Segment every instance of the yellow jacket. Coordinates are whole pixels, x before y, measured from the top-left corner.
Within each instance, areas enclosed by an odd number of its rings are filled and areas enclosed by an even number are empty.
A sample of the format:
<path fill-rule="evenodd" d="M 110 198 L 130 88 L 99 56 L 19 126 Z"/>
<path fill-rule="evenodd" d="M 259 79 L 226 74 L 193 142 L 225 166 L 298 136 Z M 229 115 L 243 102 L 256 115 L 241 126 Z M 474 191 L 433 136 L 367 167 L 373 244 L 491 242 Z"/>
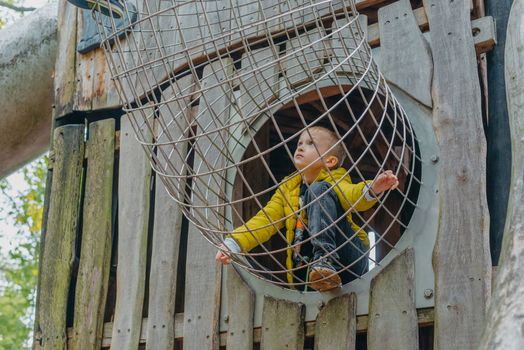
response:
<path fill-rule="evenodd" d="M 249 220 L 246 224 L 235 229 L 231 236 L 239 245 L 243 251 L 248 251 L 270 239 L 277 231 L 285 226 L 286 230 L 286 239 L 289 246 L 293 242 L 299 207 L 299 197 L 302 178 L 300 174 L 293 174 L 285 178 L 265 207 Z M 377 200 L 367 201 L 363 194 L 367 181 L 353 184 L 345 169 L 340 167 L 330 172 L 322 169 L 315 182 L 325 181 L 335 186 L 333 188 L 337 195 L 344 211 L 352 210 L 363 211 L 370 209 Z M 359 232 L 358 236 L 365 246 L 369 248 L 369 240 L 366 233 L 352 220 L 351 212 L 346 216 L 354 232 Z M 286 267 L 290 270 L 293 268 L 292 251 L 290 247 L 287 251 Z M 289 271 L 287 278 L 289 283 L 293 283 L 292 275 Z"/>

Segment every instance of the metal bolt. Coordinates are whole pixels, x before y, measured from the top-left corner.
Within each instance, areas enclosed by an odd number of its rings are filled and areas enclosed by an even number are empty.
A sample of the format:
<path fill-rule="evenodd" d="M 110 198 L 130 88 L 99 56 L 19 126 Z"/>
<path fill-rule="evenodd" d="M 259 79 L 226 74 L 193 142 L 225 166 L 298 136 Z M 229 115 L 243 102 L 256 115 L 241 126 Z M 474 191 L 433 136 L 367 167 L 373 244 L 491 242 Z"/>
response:
<path fill-rule="evenodd" d="M 424 297 L 427 299 L 429 299 L 433 297 L 433 290 L 431 289 L 426 289 L 424 292 Z"/>
<path fill-rule="evenodd" d="M 433 163 L 437 163 L 439 160 L 439 159 L 438 155 L 432 155 L 430 159 Z"/>
<path fill-rule="evenodd" d="M 229 319 L 229 315 L 225 315 L 227 316 L 224 316 L 224 322 L 227 323 L 228 323 Z"/>

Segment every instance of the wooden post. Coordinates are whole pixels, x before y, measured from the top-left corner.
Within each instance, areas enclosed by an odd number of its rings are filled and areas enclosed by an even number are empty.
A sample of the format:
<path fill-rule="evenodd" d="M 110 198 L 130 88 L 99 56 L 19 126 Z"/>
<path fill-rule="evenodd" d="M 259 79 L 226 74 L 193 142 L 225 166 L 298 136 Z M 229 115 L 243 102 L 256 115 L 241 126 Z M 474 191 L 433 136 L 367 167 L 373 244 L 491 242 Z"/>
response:
<path fill-rule="evenodd" d="M 304 346 L 304 332 L 305 306 L 300 303 L 295 303 L 290 301 L 275 299 L 266 295 L 264 302 L 262 317 L 262 332 L 260 350 L 286 349 L 295 350 L 302 350 Z"/>
<path fill-rule="evenodd" d="M 175 305 L 177 294 L 176 286 L 183 214 L 181 209 L 168 193 L 158 174 L 156 174 L 156 188 L 153 237 L 152 244 L 151 269 L 149 281 L 149 295 L 146 349 L 165 350 L 172 350 L 175 342 Z M 182 110 L 184 104 L 189 106 L 191 98 L 179 101 L 175 98 L 182 88 L 189 86 L 192 82 L 192 76 L 190 75 L 176 82 L 176 87 L 170 88 L 162 93 L 162 105 L 159 110 L 159 123 L 167 129 L 158 137 L 158 143 L 166 143 L 170 141 L 175 141 L 184 136 L 183 132 L 190 122 L 186 118 L 187 111 Z M 168 157 L 173 151 L 170 161 L 180 168 L 184 160 L 179 156 L 178 151 L 183 156 L 187 151 L 187 145 L 179 144 L 175 146 L 168 144 L 158 151 L 160 160 L 158 165 L 160 169 L 166 169 Z M 181 191 L 185 191 L 185 182 L 180 187 Z M 173 150 L 176 146 L 179 150 Z M 176 118 L 177 122 L 172 121 Z"/>
<path fill-rule="evenodd" d="M 119 179 L 118 186 L 118 246 L 117 293 L 111 349 L 116 350 L 133 350 L 138 349 L 141 327 L 145 285 L 150 194 L 151 167 L 147 156 L 135 137 L 129 118 L 126 116 L 121 119 L 120 148 Z M 151 137 L 148 130 L 143 130 L 142 133 Z"/>
<path fill-rule="evenodd" d="M 315 328 L 315 349 L 330 350 L 351 350 L 355 349 L 356 341 L 356 295 L 352 293 L 335 298 L 329 301 L 320 311 L 317 317 Z"/>
<path fill-rule="evenodd" d="M 39 347 L 45 350 L 50 349 L 57 350 L 66 349 L 66 315 L 72 268 L 74 257 L 76 234 L 79 221 L 79 206 L 84 154 L 84 125 L 69 125 L 55 129 L 53 139 L 53 174 L 49 212 L 47 222 L 47 229 L 40 273 L 41 277 L 38 306 L 37 306 L 39 319 L 36 321 L 39 327 L 35 336 L 35 342 L 39 342 Z"/>
<path fill-rule="evenodd" d="M 75 76 L 76 66 L 75 62 L 76 52 L 76 41 L 77 15 L 78 9 L 74 6 L 65 0 L 61 0 L 59 5 L 58 26 L 58 40 L 57 57 L 55 67 L 54 87 L 55 89 L 55 109 L 54 113 L 57 118 L 67 115 L 73 111 L 75 89 L 76 87 Z"/>
<path fill-rule="evenodd" d="M 497 267 L 500 254 L 509 195 L 511 171 L 511 141 L 508 118 L 508 109 L 506 101 L 506 88 L 504 72 L 504 57 L 506 38 L 507 23 L 511 6 L 513 0 L 485 0 L 487 15 L 493 16 L 496 23 L 496 31 L 497 45 L 487 55 L 487 63 L 488 69 L 487 73 L 489 102 L 488 107 L 488 123 L 486 132 L 487 140 L 487 197 L 490 213 L 490 243 L 492 263 Z"/>
<path fill-rule="evenodd" d="M 433 68 L 430 46 L 424 38 L 416 22 L 409 0 L 402 0 L 381 8 L 378 10 L 381 46 L 380 55 L 380 68 L 387 80 L 402 89 L 411 96 L 428 107 L 432 107 L 431 88 Z"/>
<path fill-rule="evenodd" d="M 219 338 L 218 333 L 220 300 L 221 268 L 215 260 L 216 249 L 205 240 L 198 228 L 190 223 L 189 227 L 187 253 L 184 319 L 184 339 L 189 339 L 184 344 L 184 350 L 219 350 Z M 226 122 L 216 116 L 227 116 L 227 110 L 230 104 L 232 91 L 224 91 L 228 84 L 219 84 L 232 75 L 233 68 L 231 59 L 224 59 L 208 64 L 204 69 L 201 85 L 205 90 L 200 99 L 197 124 L 201 127 L 196 134 L 208 132 L 212 129 L 219 129 Z M 194 168 L 203 173 L 213 170 L 212 167 L 224 167 L 226 158 L 222 155 L 220 130 L 206 137 L 199 137 L 195 144 L 195 157 Z M 206 196 L 205 200 L 209 203 L 219 203 L 224 200 L 220 196 L 224 190 L 224 174 L 212 173 L 212 175 L 199 176 L 193 184 L 193 196 L 195 205 L 203 205 L 202 196 Z M 211 212 L 209 220 L 210 226 L 223 225 L 221 213 Z M 213 191 L 206 192 L 206 184 L 213 186 Z M 218 144 L 213 145 L 210 140 Z M 207 162 L 213 164 L 211 168 Z"/>
<path fill-rule="evenodd" d="M 491 267 L 488 243 L 489 214 L 487 208 L 485 189 L 485 172 L 486 148 L 482 122 L 480 90 L 476 56 L 471 29 L 469 0 L 459 0 L 444 2 L 433 0 L 424 0 L 424 6 L 428 15 L 432 50 L 437 54 L 433 58 L 434 63 L 433 98 L 434 105 L 433 120 L 435 130 L 440 148 L 440 174 L 439 181 L 440 207 L 439 230 L 433 256 L 435 275 L 435 348 L 440 349 L 478 349 L 481 332 L 484 324 L 486 307 L 490 293 Z"/>
<path fill-rule="evenodd" d="M 511 10 L 508 25 L 506 53 L 506 86 L 511 136 L 513 161 L 511 179 L 511 192 L 499 266 L 493 295 L 491 301 L 480 349 L 484 350 L 501 349 L 524 349 L 524 339 L 523 335 L 524 321 L 522 314 L 524 307 L 524 281 L 522 277 L 524 273 L 524 208 L 522 201 L 524 194 L 524 183 L 523 179 L 524 167 L 524 60 L 522 54 L 524 50 L 524 27 L 521 22 L 524 15 L 524 0 L 516 0 Z"/>
<path fill-rule="evenodd" d="M 253 330 L 255 302 L 255 294 L 248 285 L 244 282 L 239 274 L 232 266 L 227 266 L 226 281 L 225 285 L 227 289 L 228 324 L 227 341 L 226 349 L 230 350 L 248 350 L 253 348 Z"/>
<path fill-rule="evenodd" d="M 370 299 L 368 323 L 367 345 L 369 350 L 395 349 L 412 350 L 418 350 L 418 330 L 417 313 L 415 303 L 415 278 L 414 253 L 413 248 L 409 248 L 394 259 L 372 280 L 370 288 Z"/>
<path fill-rule="evenodd" d="M 89 139 L 87 144 L 88 162 L 85 191 L 82 239 L 80 257 L 80 264 L 76 287 L 73 335 L 71 350 L 97 350 L 101 348 L 105 306 L 108 284 L 112 242 L 112 200 L 115 130 L 115 119 L 106 119 L 91 124 L 89 128 Z"/>

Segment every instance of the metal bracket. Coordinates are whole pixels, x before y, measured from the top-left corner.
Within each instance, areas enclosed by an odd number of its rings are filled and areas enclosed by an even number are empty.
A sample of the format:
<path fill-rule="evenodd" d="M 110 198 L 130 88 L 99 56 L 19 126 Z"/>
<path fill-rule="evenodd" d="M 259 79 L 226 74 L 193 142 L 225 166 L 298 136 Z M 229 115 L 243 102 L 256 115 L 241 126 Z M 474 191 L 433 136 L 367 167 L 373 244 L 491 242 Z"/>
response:
<path fill-rule="evenodd" d="M 112 45 L 116 38 L 120 39 L 126 35 L 126 33 L 138 19 L 138 13 L 135 5 L 130 2 L 126 2 L 126 15 L 120 18 L 116 18 L 103 15 L 99 15 L 95 20 L 93 10 L 82 9 L 82 22 L 81 37 L 76 50 L 81 54 L 85 54 L 100 47 L 102 43 L 102 38 L 99 33 L 98 24 L 103 25 L 105 32 L 104 37 L 106 37 L 110 45 Z M 119 33 L 115 38 L 112 33 Z M 97 23 L 98 21 L 102 23 Z M 125 28 L 128 30 L 123 30 Z"/>

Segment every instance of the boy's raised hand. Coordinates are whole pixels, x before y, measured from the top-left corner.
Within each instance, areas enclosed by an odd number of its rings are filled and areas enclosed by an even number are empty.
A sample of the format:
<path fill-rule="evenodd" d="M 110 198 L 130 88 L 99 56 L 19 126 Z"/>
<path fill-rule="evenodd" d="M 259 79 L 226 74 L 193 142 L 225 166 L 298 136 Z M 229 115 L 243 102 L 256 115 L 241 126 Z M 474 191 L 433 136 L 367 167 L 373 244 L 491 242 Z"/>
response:
<path fill-rule="evenodd" d="M 379 175 L 376 179 L 372 185 L 371 189 L 374 194 L 377 195 L 385 191 L 390 190 L 396 189 L 398 187 L 399 183 L 397 176 L 391 170 L 387 170 Z"/>
<path fill-rule="evenodd" d="M 231 257 L 225 254 L 223 250 L 227 250 L 228 248 L 223 244 L 222 243 L 219 247 L 220 249 L 217 253 L 215 259 L 216 261 L 221 263 L 225 265 L 227 265 L 231 263 Z"/>

